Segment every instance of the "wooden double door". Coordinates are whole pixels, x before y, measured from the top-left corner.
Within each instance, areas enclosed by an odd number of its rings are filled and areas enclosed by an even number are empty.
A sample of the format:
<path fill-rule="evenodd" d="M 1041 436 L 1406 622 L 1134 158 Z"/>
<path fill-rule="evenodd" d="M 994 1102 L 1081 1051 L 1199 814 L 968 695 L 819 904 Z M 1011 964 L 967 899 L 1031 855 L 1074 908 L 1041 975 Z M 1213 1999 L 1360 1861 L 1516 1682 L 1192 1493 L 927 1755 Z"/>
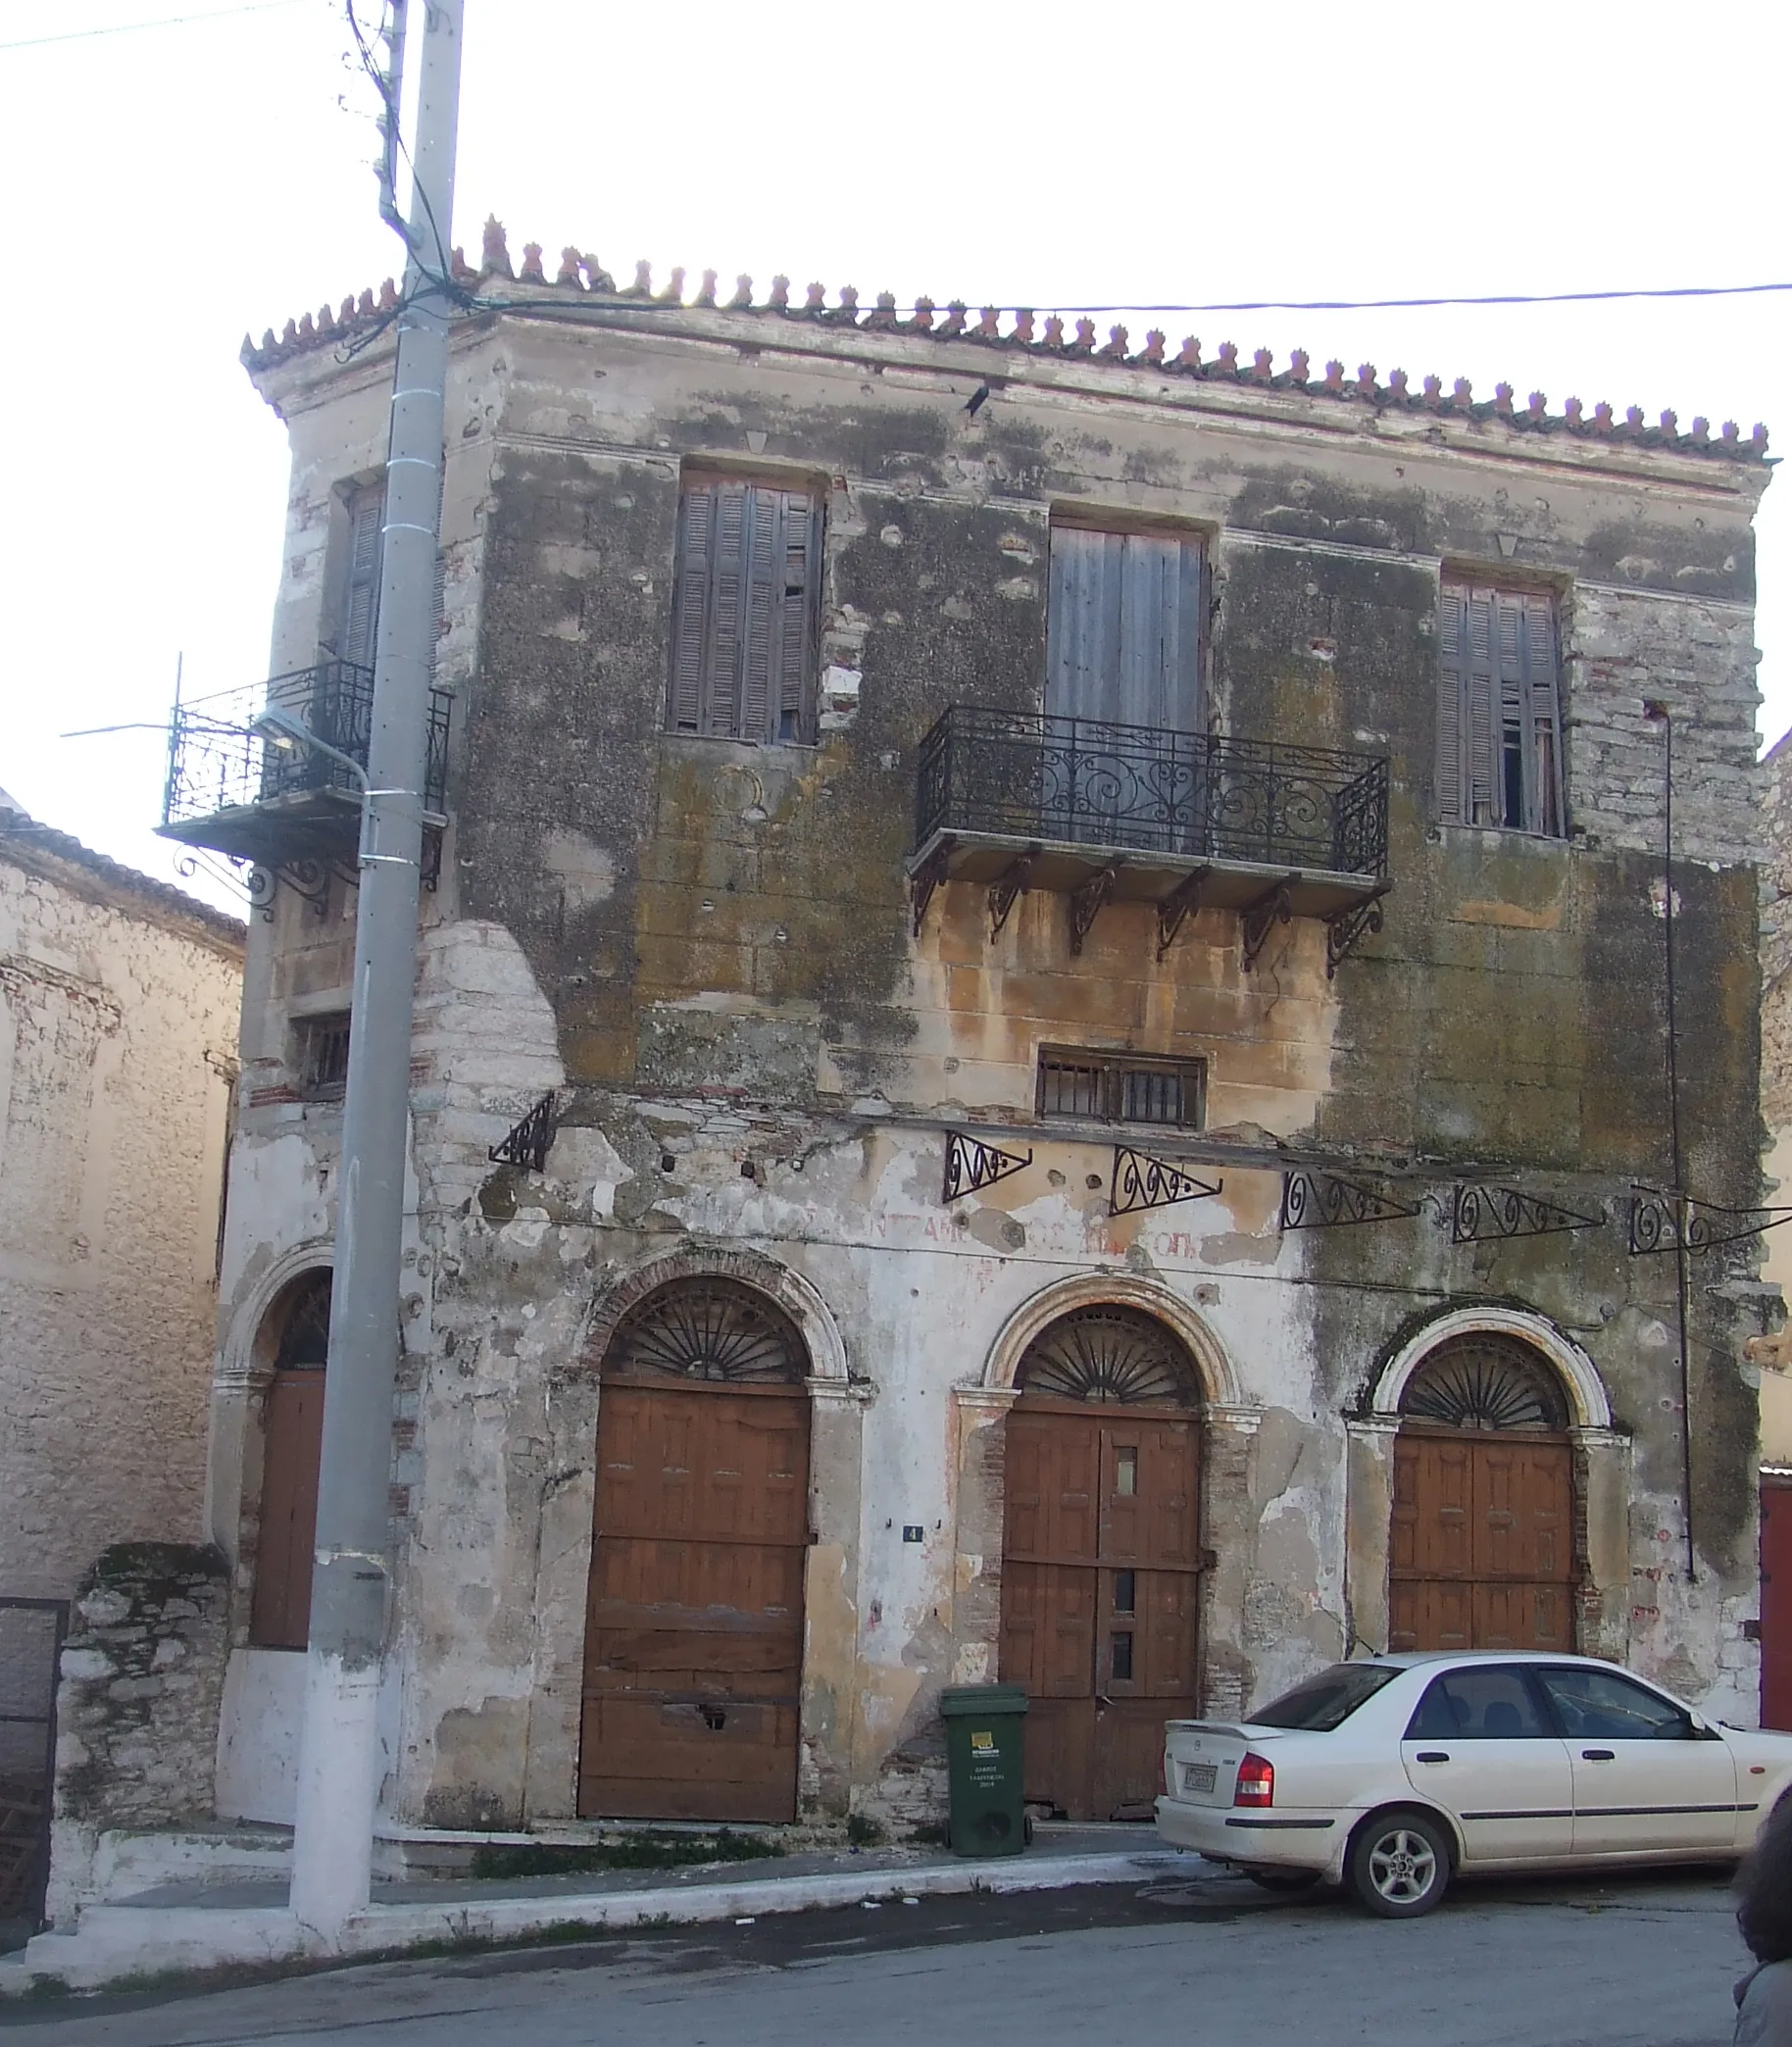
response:
<path fill-rule="evenodd" d="M 1389 1555 L 1389 1647 L 1392 1651 L 1481 1649 L 1573 1651 L 1574 1544 L 1573 1481 L 1570 1444 L 1558 1436 L 1519 1430 L 1451 1430 L 1408 1423 L 1396 1438 Z"/>
<path fill-rule="evenodd" d="M 1026 1688 L 1029 1704 L 1024 1735 L 1026 1798 L 1078 1821 L 1146 1817 L 1159 1788 L 1165 1721 L 1195 1714 L 1199 1584 L 1199 1428 L 1187 1414 L 1099 1406 L 1023 1396 L 1007 1416 L 1000 1676 Z"/>
<path fill-rule="evenodd" d="M 600 1402 L 593 1556 L 587 1618 L 577 1806 L 580 1816 L 779 1822 L 795 1819 L 805 1563 L 808 1545 L 809 1395 L 801 1386 L 672 1384 L 606 1379 Z"/>

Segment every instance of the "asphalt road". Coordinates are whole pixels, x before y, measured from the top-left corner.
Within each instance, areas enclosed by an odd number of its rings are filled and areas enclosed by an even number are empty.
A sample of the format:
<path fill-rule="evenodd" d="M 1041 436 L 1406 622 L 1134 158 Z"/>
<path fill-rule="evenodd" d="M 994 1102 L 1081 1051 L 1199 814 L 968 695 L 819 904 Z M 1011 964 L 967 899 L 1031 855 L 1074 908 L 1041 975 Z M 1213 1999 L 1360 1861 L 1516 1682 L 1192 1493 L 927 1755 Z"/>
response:
<path fill-rule="evenodd" d="M 854 1908 L 720 1927 L 669 1929 L 566 1946 L 329 1971 L 297 1978 L 207 1990 L 0 2006 L 6 2047 L 202 2047 L 251 2041 L 386 2047 L 791 2047 L 814 2040 L 867 2047 L 1341 2047 L 1357 2041 L 1433 2047 L 1717 2047 L 1732 2037 L 1731 1982 L 1744 1965 L 1724 1877 L 1678 1872 L 1599 1883 L 1463 1887 L 1435 1915 L 1412 1923 L 1373 1921 L 1335 1899 L 1269 1899 L 1240 1877 Z"/>

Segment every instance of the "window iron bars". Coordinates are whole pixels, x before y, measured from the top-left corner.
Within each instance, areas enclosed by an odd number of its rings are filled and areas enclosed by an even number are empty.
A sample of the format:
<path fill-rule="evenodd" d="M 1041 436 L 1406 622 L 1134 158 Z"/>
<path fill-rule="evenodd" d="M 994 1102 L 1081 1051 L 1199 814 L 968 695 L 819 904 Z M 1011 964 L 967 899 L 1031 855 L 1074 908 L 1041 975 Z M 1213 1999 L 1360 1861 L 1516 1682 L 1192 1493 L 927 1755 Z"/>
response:
<path fill-rule="evenodd" d="M 1561 1431 L 1568 1424 L 1563 1390 L 1544 1362 L 1518 1340 L 1489 1333 L 1448 1339 L 1421 1362 L 1409 1379 L 1400 1401 L 1400 1414 L 1411 1419 L 1432 1421 L 1458 1429 Z"/>
<path fill-rule="evenodd" d="M 539 1099 L 499 1144 L 488 1149 L 488 1159 L 495 1164 L 505 1164 L 538 1173 L 545 1173 L 547 1157 L 557 1132 L 556 1094 L 551 1091 Z"/>
<path fill-rule="evenodd" d="M 34 1930 L 41 1928 L 49 1870 L 56 1736 L 56 1689 L 61 1651 L 68 1632 L 71 1603 L 58 1598 L 0 1596 L 0 1920 L 22 1919 Z"/>
<path fill-rule="evenodd" d="M 345 661 L 330 660 L 272 677 L 265 683 L 174 706 L 171 719 L 163 826 L 187 824 L 224 812 L 331 792 L 359 803 L 362 789 L 345 764 L 299 743 L 285 748 L 248 729 L 253 720 L 269 707 L 286 711 L 323 742 L 367 768 L 372 733 L 373 671 Z M 450 692 L 434 687 L 429 692 L 424 797 L 425 812 L 438 819 L 445 814 Z"/>
<path fill-rule="evenodd" d="M 618 1326 L 604 1358 L 603 1373 L 672 1377 L 726 1384 L 800 1384 L 807 1374 L 807 1351 L 793 1323 L 772 1302 L 749 1287 L 726 1279 L 701 1276 L 668 1282 L 627 1312 Z"/>
<path fill-rule="evenodd" d="M 1118 1305 L 1098 1305 L 1072 1311 L 1054 1323 L 1028 1345 L 1016 1374 L 1020 1391 L 1093 1404 L 1169 1404 L 1191 1407 L 1199 1404 L 1204 1395 L 1193 1360 L 1173 1332 L 1145 1312 Z"/>
<path fill-rule="evenodd" d="M 1388 761 L 1360 754 L 1064 717 L 955 704 L 922 739 L 918 764 L 916 829 L 918 847 L 944 831 L 1382 877 L 1387 871 Z"/>

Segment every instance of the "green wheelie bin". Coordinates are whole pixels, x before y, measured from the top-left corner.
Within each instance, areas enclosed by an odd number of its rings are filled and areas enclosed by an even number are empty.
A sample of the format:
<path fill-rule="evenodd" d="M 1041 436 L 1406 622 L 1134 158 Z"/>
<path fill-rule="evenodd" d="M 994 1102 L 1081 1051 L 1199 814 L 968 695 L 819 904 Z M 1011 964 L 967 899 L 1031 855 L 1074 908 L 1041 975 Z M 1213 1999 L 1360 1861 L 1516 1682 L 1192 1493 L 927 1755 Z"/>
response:
<path fill-rule="evenodd" d="M 982 1857 L 1021 1853 L 1027 1841 L 1023 1790 L 1023 1722 L 1027 1708 L 1026 1692 L 1019 1685 L 992 1683 L 946 1688 L 939 1699 L 946 1730 L 949 1772 L 949 1846 L 960 1856 Z"/>

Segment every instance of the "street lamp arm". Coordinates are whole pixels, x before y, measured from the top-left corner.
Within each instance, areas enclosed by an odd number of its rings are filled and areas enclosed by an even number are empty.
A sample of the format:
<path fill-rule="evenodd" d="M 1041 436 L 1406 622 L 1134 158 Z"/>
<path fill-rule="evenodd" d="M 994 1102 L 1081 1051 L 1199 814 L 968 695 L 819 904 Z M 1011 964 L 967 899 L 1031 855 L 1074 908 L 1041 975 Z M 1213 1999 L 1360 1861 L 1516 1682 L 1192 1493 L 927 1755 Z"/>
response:
<path fill-rule="evenodd" d="M 283 749 L 302 745 L 344 767 L 355 775 L 364 796 L 372 792 L 367 770 L 354 757 L 323 740 L 298 719 L 276 706 L 270 706 L 253 720 L 247 729 L 257 736 Z"/>

